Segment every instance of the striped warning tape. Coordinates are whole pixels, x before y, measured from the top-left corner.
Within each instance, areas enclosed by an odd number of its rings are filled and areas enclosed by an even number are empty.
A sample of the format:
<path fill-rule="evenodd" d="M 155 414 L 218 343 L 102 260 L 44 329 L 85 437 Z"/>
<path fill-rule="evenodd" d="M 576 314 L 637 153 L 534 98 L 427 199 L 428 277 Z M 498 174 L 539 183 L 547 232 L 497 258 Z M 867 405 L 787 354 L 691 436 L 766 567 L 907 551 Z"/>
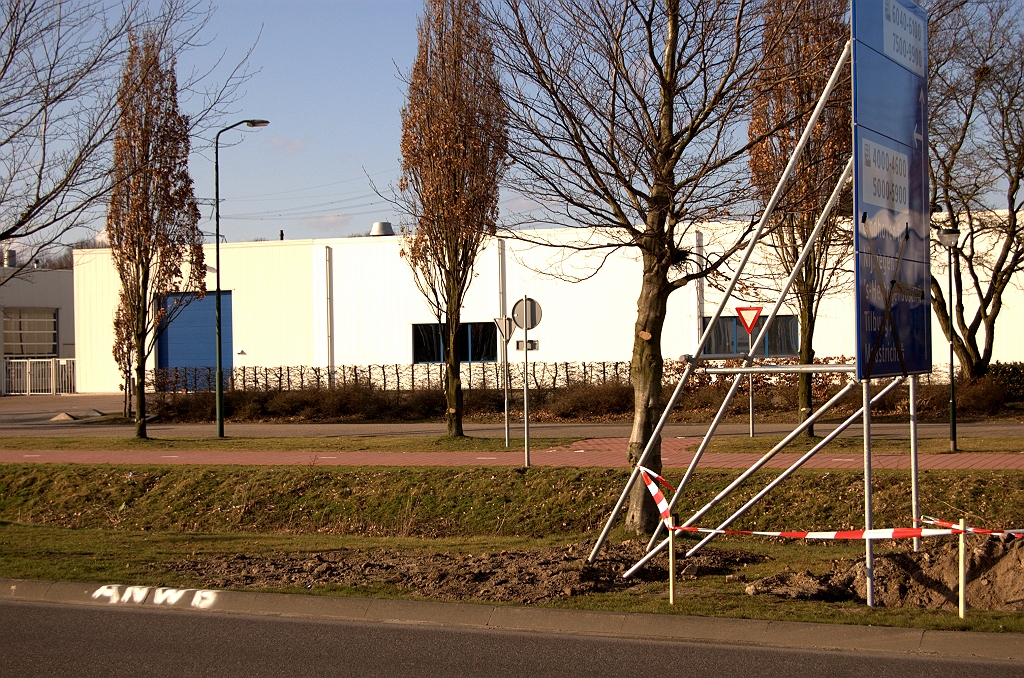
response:
<path fill-rule="evenodd" d="M 960 534 L 960 529 L 904 528 L 840 531 L 823 531 L 815 532 L 793 531 L 759 531 L 712 529 L 704 528 L 675 526 L 671 528 L 678 532 L 692 532 L 714 534 L 763 536 L 797 539 L 840 540 L 872 540 L 914 538 L 938 536 L 946 536 Z"/>
<path fill-rule="evenodd" d="M 1017 538 L 1024 538 L 1024 529 L 1010 530 L 992 530 L 968 526 L 965 526 L 965 532 L 969 533 L 998 536 L 1004 535 L 1013 536 Z M 927 516 L 922 516 L 921 519 L 915 519 L 914 523 L 922 523 L 947 528 L 956 528 L 959 534 L 959 524 Z"/>
<path fill-rule="evenodd" d="M 966 527 L 962 532 L 958 524 L 925 516 L 913 522 L 936 525 L 936 528 L 904 528 L 838 531 L 760 531 L 713 529 L 688 526 L 674 526 L 670 512 L 669 505 L 660 487 L 661 484 L 674 492 L 674 488 L 664 477 L 645 467 L 638 466 L 643 480 L 659 509 L 660 515 L 667 528 L 678 532 L 779 537 L 794 539 L 833 540 L 870 540 L 899 539 L 957 535 L 963 532 L 990 535 L 1010 535 L 1024 539 L 1024 530 L 987 530 L 982 528 Z"/>
<path fill-rule="evenodd" d="M 670 511 L 668 503 L 658 484 L 659 483 L 664 484 L 669 490 L 674 492 L 674 488 L 661 476 L 648 468 L 638 466 L 643 480 L 647 488 L 652 495 L 655 501 L 658 506 L 661 517 L 667 527 L 672 527 L 672 523 Z"/>

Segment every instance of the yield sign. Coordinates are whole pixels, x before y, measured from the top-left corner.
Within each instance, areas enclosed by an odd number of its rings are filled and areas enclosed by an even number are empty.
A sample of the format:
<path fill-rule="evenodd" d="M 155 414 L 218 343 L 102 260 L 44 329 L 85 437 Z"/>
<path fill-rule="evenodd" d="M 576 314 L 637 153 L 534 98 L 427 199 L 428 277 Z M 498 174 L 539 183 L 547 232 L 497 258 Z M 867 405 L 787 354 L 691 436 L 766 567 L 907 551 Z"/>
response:
<path fill-rule="evenodd" d="M 752 333 L 757 321 L 761 314 L 763 307 L 737 307 L 736 310 L 739 318 L 749 336 Z"/>

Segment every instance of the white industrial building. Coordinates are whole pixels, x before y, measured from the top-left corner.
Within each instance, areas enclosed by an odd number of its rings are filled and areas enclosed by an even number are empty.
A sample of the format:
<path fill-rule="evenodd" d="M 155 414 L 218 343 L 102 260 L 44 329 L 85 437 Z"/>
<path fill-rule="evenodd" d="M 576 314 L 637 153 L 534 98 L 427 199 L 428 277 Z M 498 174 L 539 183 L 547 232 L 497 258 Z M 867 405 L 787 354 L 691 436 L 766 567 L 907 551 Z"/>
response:
<path fill-rule="evenodd" d="M 220 245 L 225 367 L 400 365 L 437 361 L 436 322 L 400 253 L 400 236 L 228 243 Z M 508 314 L 514 301 L 528 295 L 542 304 L 543 320 L 529 335 L 541 344 L 530 360 L 543 362 L 630 361 L 642 267 L 635 251 L 624 247 L 604 260 L 601 253 L 570 253 L 564 249 L 506 239 Z M 83 249 L 74 252 L 75 349 L 79 392 L 117 392 L 122 381 L 112 355 L 114 313 L 118 296 L 118 279 L 108 249 Z M 211 365 L 215 359 L 213 313 L 214 247 L 206 245 L 208 297 L 173 322 L 149 366 Z M 478 362 L 496 359 L 493 319 L 500 315 L 498 239 L 493 239 L 480 255 L 461 319 L 468 325 L 466 353 Z M 667 359 L 694 351 L 698 336 L 698 317 L 711 315 L 720 296 L 712 287 L 702 291 L 695 283 L 671 295 L 662 346 Z M 823 301 L 816 328 L 815 348 L 817 356 L 854 356 L 854 307 L 852 293 Z M 1007 303 L 997 324 L 996 353 L 1002 361 L 1024 360 L 1024 350 L 1012 339 L 1024 326 L 1020 305 Z M 795 317 L 782 321 L 771 354 L 795 350 Z M 932 333 L 934 363 L 946 365 L 947 344 L 936 324 Z M 578 230 L 543 231 L 544 239 L 556 243 L 579 239 Z M 727 307 L 727 327 L 735 327 L 735 306 L 746 305 L 738 299 Z M 723 339 L 716 349 L 736 349 Z"/>
<path fill-rule="evenodd" d="M 28 268 L 7 280 L 18 271 L 12 250 L 4 252 L 6 265 L 0 271 L 0 280 L 6 280 L 0 287 L 0 312 L 3 318 L 3 332 L 0 340 L 5 365 L 4 378 L 0 380 L 0 394 L 69 392 L 74 390 L 75 320 L 73 273 L 69 270 L 54 270 L 39 268 Z"/>

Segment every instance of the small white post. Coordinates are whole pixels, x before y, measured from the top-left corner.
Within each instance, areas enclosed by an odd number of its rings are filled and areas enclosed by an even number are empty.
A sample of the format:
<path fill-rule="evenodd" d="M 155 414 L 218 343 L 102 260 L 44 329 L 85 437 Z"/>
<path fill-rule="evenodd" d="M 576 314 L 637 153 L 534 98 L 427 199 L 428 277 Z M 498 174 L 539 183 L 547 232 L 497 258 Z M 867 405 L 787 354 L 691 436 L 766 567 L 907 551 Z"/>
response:
<path fill-rule="evenodd" d="M 921 527 L 919 521 L 921 516 L 919 502 L 919 473 L 917 411 L 916 401 L 917 393 L 918 376 L 913 374 L 910 378 L 909 395 L 910 423 L 911 466 L 912 512 L 915 527 Z M 921 542 L 920 538 L 913 538 L 913 549 L 916 553 L 920 550 Z"/>
<path fill-rule="evenodd" d="M 748 374 L 749 396 L 749 437 L 753 438 L 755 434 L 754 429 L 754 402 L 753 379 L 753 373 Z"/>
<path fill-rule="evenodd" d="M 669 601 L 671 605 L 675 605 L 676 556 L 675 539 L 675 531 L 671 522 L 668 523 L 669 541 Z"/>
<path fill-rule="evenodd" d="M 959 538 L 959 618 L 964 619 L 966 612 L 966 526 L 965 519 L 961 518 L 959 524 L 960 533 Z"/>
<path fill-rule="evenodd" d="M 872 493 L 871 470 L 871 437 L 870 428 L 871 418 L 870 414 L 871 402 L 870 379 L 863 379 L 862 385 L 863 431 L 864 465 L 864 485 L 865 493 L 864 497 L 865 527 L 866 531 L 872 529 Z M 866 598 L 868 607 L 874 607 L 874 588 L 873 547 L 872 540 L 865 539 L 865 550 Z"/>
<path fill-rule="evenodd" d="M 530 465 L 530 445 L 529 422 L 529 396 L 528 373 L 528 351 L 529 347 L 528 334 L 528 329 L 531 317 L 528 304 L 528 298 L 525 294 L 523 300 L 524 316 L 523 330 L 524 334 L 523 347 L 524 369 L 523 382 L 524 380 L 524 455 L 525 459 L 524 464 L 527 469 Z"/>

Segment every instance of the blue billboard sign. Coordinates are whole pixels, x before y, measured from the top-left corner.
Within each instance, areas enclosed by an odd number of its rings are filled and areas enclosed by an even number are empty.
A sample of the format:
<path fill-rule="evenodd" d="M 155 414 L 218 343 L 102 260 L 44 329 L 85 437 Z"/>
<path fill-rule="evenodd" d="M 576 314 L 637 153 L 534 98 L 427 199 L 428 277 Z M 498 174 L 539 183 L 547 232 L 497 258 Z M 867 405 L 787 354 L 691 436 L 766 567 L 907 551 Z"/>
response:
<path fill-rule="evenodd" d="M 857 372 L 860 379 L 931 372 L 929 233 L 927 138 L 927 14 L 911 0 L 856 0 L 852 1 L 855 247 L 857 335 Z"/>

